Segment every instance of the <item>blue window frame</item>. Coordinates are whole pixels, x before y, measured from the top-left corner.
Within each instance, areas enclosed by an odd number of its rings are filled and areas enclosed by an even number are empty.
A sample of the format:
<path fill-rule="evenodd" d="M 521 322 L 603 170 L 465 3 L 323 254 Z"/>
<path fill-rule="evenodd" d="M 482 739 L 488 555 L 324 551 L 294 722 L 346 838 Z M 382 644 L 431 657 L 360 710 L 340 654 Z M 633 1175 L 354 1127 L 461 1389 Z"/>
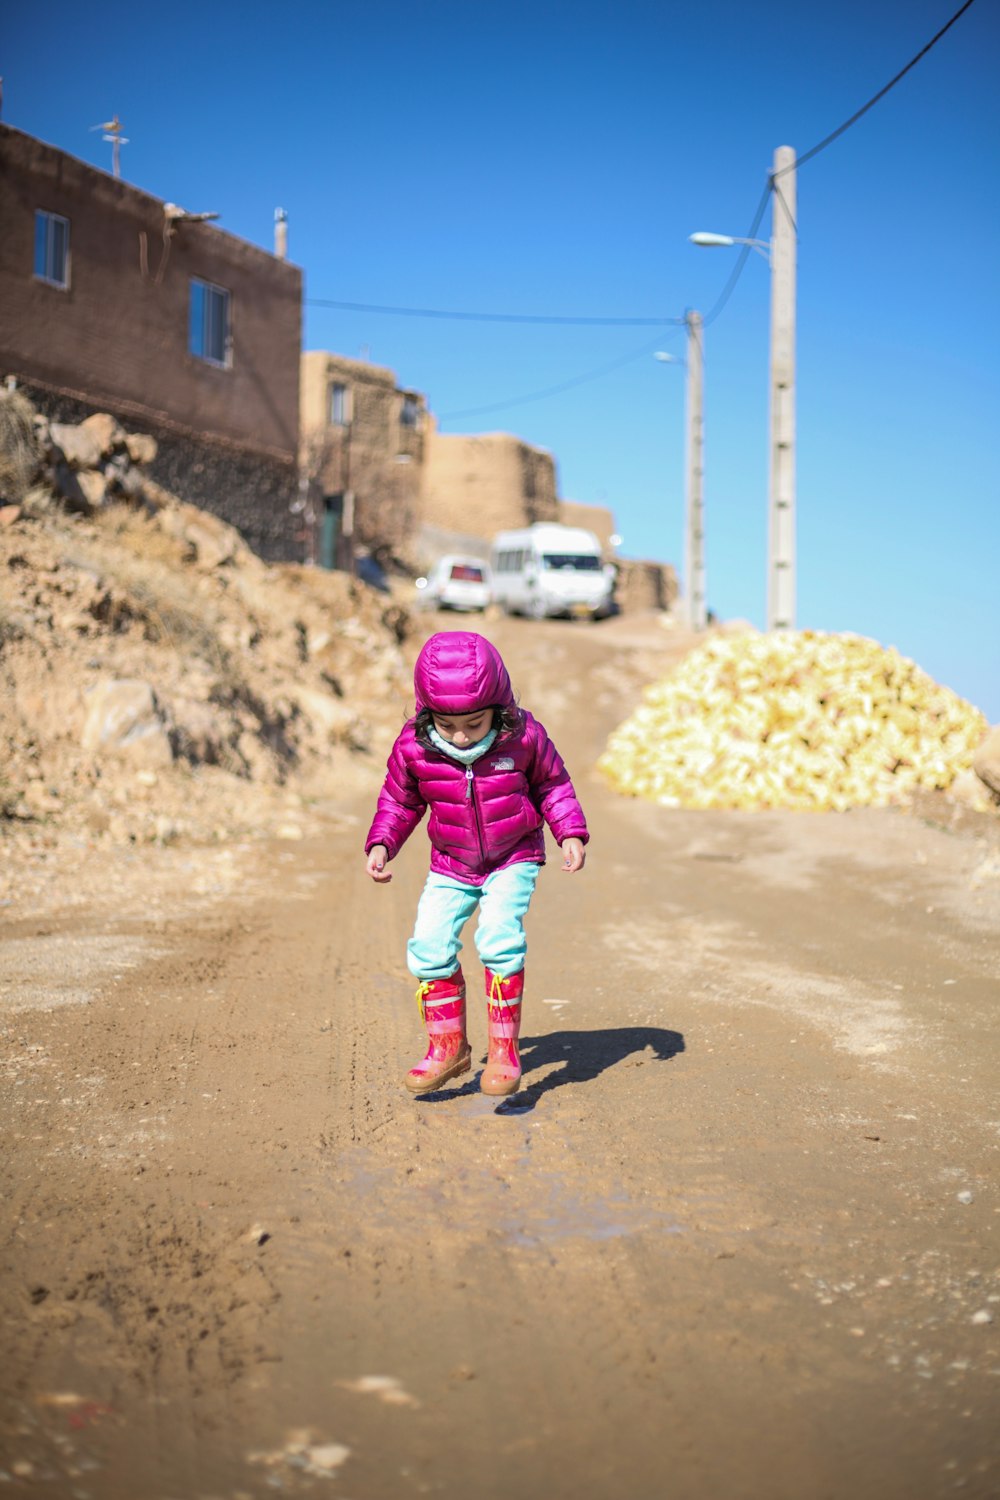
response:
<path fill-rule="evenodd" d="M 69 284 L 69 221 L 62 216 L 38 209 L 35 216 L 34 274 L 36 278 L 56 287 L 66 289 Z"/>
<path fill-rule="evenodd" d="M 333 426 L 348 426 L 350 421 L 350 412 L 349 391 L 347 385 L 340 383 L 332 383 L 329 389 L 329 423 Z"/>
<path fill-rule="evenodd" d="M 228 290 L 192 277 L 189 316 L 189 351 L 197 357 L 211 364 L 227 369 L 231 363 L 230 338 L 230 295 Z"/>

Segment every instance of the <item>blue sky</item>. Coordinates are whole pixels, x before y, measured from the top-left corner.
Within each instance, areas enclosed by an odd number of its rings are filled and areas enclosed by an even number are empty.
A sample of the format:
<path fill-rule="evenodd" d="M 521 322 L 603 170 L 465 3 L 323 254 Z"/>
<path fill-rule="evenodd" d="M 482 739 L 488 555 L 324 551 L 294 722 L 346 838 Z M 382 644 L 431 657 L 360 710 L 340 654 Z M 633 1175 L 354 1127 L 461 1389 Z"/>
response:
<path fill-rule="evenodd" d="M 656 347 L 683 355 L 683 332 L 668 320 L 713 307 L 736 252 L 691 247 L 692 230 L 746 234 L 777 145 L 808 151 L 880 89 L 956 11 L 961 0 L 845 0 L 827 8 L 784 0 L 633 3 L 404 3 L 139 6 L 108 0 L 95 12 L 55 0 L 40 11 L 8 10 L 0 38 L 5 121 L 108 169 L 111 151 L 88 126 L 117 113 L 125 124 L 124 177 L 193 211 L 218 210 L 222 227 L 269 247 L 275 205 L 289 210 L 291 257 L 305 269 L 307 298 L 450 310 L 666 320 L 657 327 L 567 327 L 442 321 L 307 306 L 306 345 L 373 359 L 425 394 L 444 431 L 511 431 L 554 453 L 563 497 L 613 507 L 626 554 L 681 562 L 683 554 L 684 370 L 652 359 Z M 1000 56 L 1000 18 L 995 0 L 979 0 L 881 103 L 798 173 L 798 625 L 863 633 L 899 649 L 1000 722 L 1000 379 L 998 375 L 1000 118 L 995 83 Z M 708 603 L 722 617 L 765 623 L 769 272 L 753 255 L 727 307 L 705 333 L 705 484 Z M 505 404 L 632 356 L 615 371 L 542 400 Z"/>

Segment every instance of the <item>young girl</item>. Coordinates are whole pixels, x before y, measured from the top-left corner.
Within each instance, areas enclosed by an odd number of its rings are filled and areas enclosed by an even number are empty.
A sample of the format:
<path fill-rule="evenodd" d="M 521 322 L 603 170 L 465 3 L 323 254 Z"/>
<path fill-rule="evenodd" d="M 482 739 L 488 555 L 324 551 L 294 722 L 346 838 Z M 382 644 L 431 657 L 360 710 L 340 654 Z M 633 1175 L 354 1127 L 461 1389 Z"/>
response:
<path fill-rule="evenodd" d="M 490 1050 L 480 1086 L 487 1095 L 509 1095 L 518 1090 L 522 1073 L 518 1049 L 526 942 L 523 924 L 541 864 L 545 863 L 543 818 L 563 850 L 565 872 L 583 869 L 588 828 L 563 761 L 540 723 L 516 706 L 507 671 L 498 652 L 483 636 L 470 632 L 442 632 L 431 637 L 421 650 L 414 671 L 416 711 L 395 741 L 366 846 L 367 872 L 379 884 L 392 879 L 386 867 L 430 808 L 431 869 L 421 897 L 407 955 L 429 1041 L 427 1055 L 405 1077 L 406 1088 L 420 1095 L 471 1069 L 471 1051 L 466 1032 L 465 981 L 458 961 L 461 929 L 479 905 L 476 945 L 485 972 Z"/>

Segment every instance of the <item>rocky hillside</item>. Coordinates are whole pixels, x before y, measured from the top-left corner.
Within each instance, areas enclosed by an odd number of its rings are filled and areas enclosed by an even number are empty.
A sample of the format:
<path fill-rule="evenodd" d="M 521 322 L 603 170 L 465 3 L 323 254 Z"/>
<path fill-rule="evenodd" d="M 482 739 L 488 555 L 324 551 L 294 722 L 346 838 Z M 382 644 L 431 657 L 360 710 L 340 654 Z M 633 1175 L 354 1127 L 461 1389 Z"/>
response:
<path fill-rule="evenodd" d="M 111 417 L 94 417 L 76 428 L 45 423 L 15 392 L 0 395 L 0 896 L 21 851 L 60 845 L 135 845 L 270 835 L 299 836 L 311 803 L 343 794 L 381 770 L 367 750 L 380 719 L 398 723 L 411 686 L 400 648 L 408 624 L 405 612 L 359 580 L 315 569 L 263 564 L 232 528 L 161 490 L 145 475 L 153 440 L 123 431 Z"/>

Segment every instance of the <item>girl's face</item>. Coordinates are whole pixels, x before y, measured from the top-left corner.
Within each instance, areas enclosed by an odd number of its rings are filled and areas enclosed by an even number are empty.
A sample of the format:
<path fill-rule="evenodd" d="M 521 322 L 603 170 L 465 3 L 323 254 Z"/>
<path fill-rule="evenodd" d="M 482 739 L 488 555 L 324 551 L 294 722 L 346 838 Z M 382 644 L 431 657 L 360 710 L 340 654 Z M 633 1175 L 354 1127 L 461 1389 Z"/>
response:
<path fill-rule="evenodd" d="M 432 713 L 434 727 L 444 740 L 460 749 L 465 749 L 475 744 L 487 734 L 492 726 L 493 716 L 492 708 L 488 707 L 468 714 L 444 714 Z"/>

